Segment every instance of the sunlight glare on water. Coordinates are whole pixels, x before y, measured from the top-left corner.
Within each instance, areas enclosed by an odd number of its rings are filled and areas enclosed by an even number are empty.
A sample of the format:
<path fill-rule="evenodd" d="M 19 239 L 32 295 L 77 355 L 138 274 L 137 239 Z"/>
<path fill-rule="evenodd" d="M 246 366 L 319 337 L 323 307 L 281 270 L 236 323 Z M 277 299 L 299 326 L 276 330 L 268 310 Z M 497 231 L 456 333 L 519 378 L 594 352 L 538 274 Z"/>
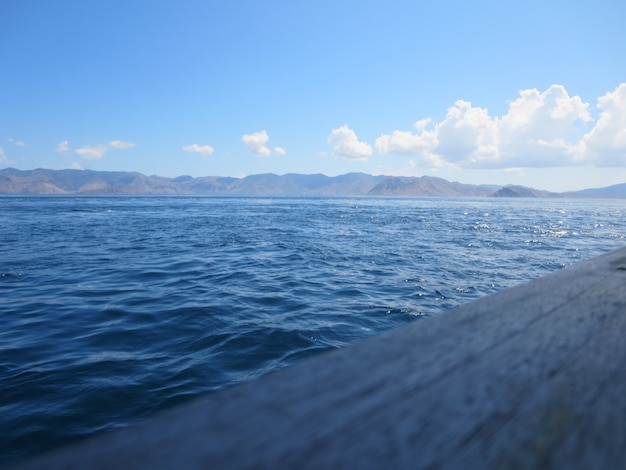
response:
<path fill-rule="evenodd" d="M 624 244 L 626 224 L 620 201 L 548 199 L 333 198 L 101 197 L 3 197 L 0 213 L 0 464 L 48 450 L 103 430 L 123 426 L 195 396 L 253 378 L 316 354 L 421 318 L 440 313 L 456 305 L 545 274 Z"/>

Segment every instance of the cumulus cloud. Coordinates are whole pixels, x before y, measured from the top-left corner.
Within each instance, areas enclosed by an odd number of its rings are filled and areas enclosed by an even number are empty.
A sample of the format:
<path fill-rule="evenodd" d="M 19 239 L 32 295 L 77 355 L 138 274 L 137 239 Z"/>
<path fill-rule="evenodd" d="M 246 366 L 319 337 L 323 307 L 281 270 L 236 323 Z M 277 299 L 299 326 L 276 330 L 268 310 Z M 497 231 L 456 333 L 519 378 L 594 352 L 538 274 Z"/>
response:
<path fill-rule="evenodd" d="M 246 134 L 242 137 L 242 141 L 249 150 L 256 155 L 264 157 L 272 155 L 285 155 L 286 153 L 285 149 L 281 147 L 275 147 L 273 151 L 267 146 L 269 139 L 268 133 L 265 130 L 250 134 Z"/>
<path fill-rule="evenodd" d="M 565 88 L 560 85 L 552 85 L 542 94 L 535 89 L 521 91 L 519 98 L 509 104 L 509 112 L 496 121 L 500 132 L 499 150 L 501 163 L 508 167 L 513 166 L 541 167 L 558 166 L 576 163 L 584 158 L 580 151 L 580 135 L 584 129 L 584 125 L 592 120 L 589 110 L 589 104 L 583 102 L 579 96 L 570 97 Z"/>
<path fill-rule="evenodd" d="M 109 142 L 109 147 L 113 149 L 126 149 L 131 148 L 135 146 L 135 143 L 118 140 L 114 140 Z"/>
<path fill-rule="evenodd" d="M 621 83 L 614 91 L 610 92 L 599 98 L 597 107 L 602 110 L 599 118 L 595 125 L 582 139 L 582 146 L 589 159 L 600 166 L 621 166 L 626 164 L 626 83 Z"/>
<path fill-rule="evenodd" d="M 445 119 L 435 127 L 436 134 L 432 140 L 434 144 L 430 158 L 435 160 L 441 165 L 448 163 L 454 165 L 466 162 L 474 164 L 479 162 L 490 161 L 498 158 L 498 129 L 497 122 L 490 117 L 486 109 L 472 106 L 470 102 L 459 100 L 454 106 L 448 109 Z"/>
<path fill-rule="evenodd" d="M 98 145 L 96 146 L 84 146 L 79 148 L 75 150 L 75 153 L 84 159 L 89 160 L 94 160 L 102 158 L 109 148 L 105 145 Z"/>
<path fill-rule="evenodd" d="M 242 141 L 247 148 L 253 153 L 260 156 L 269 156 L 271 153 L 271 151 L 266 145 L 269 139 L 267 133 L 265 130 L 251 134 L 246 134 L 242 137 Z"/>
<path fill-rule="evenodd" d="M 192 144 L 191 145 L 183 146 L 182 149 L 187 152 L 192 152 L 199 153 L 203 155 L 209 155 L 213 154 L 214 150 L 214 148 L 208 145 L 204 145 Z"/>
<path fill-rule="evenodd" d="M 8 161 L 6 157 L 6 155 L 2 147 L 0 147 L 0 162 L 6 162 Z"/>
<path fill-rule="evenodd" d="M 101 158 L 110 150 L 122 150 L 134 147 L 136 143 L 118 140 L 113 140 L 106 144 L 101 144 L 93 146 L 92 145 L 88 145 L 75 149 L 74 153 L 86 160 L 96 160 Z M 70 150 L 68 141 L 63 141 L 57 145 L 56 152 L 61 153 L 67 152 Z"/>
<path fill-rule="evenodd" d="M 512 168 L 551 167 L 589 163 L 601 165 L 622 165 L 626 163 L 626 84 L 622 84 L 613 91 L 598 99 L 599 118 L 591 130 L 587 129 L 593 121 L 589 103 L 585 103 L 579 96 L 570 96 L 563 85 L 553 85 L 543 92 L 534 89 L 522 90 L 517 98 L 509 103 L 508 111 L 502 116 L 490 116 L 487 109 L 474 106 L 468 101 L 460 100 L 448 109 L 445 118 L 440 122 L 424 119 L 417 122 L 414 130 L 396 130 L 377 139 L 375 145 L 379 154 L 394 154 L 418 157 L 421 161 L 434 167 L 479 168 Z"/>
<path fill-rule="evenodd" d="M 59 143 L 56 148 L 56 152 L 59 153 L 65 153 L 69 151 L 69 142 L 66 140 Z"/>
<path fill-rule="evenodd" d="M 328 143 L 333 146 L 333 157 L 354 161 L 365 161 L 372 155 L 373 151 L 372 147 L 366 142 L 359 141 L 355 132 L 346 125 L 344 125 L 339 128 L 333 129 L 327 139 Z"/>
<path fill-rule="evenodd" d="M 379 153 L 384 154 L 395 154 L 413 156 L 421 156 L 430 161 L 433 166 L 441 166 L 440 158 L 436 155 L 432 153 L 431 149 L 435 148 L 438 143 L 437 134 L 434 129 L 427 129 L 432 122 L 430 118 L 417 121 L 414 126 L 418 132 L 414 133 L 407 131 L 395 130 L 391 135 L 383 135 L 376 140 L 375 145 Z"/>

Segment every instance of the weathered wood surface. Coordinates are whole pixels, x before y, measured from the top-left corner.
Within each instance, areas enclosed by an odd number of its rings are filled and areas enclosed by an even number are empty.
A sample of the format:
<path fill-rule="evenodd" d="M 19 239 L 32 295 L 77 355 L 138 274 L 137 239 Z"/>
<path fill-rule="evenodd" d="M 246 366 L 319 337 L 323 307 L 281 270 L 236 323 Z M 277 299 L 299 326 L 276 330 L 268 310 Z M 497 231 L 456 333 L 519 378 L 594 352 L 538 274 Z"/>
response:
<path fill-rule="evenodd" d="M 605 469 L 626 468 L 626 248 L 578 264 L 538 280 L 468 304 L 439 315 L 363 341 L 345 349 L 323 355 L 241 386 L 219 392 L 169 411 L 139 425 L 108 434 L 26 463 L 24 468 L 359 468 L 444 468 L 513 468 Z"/>

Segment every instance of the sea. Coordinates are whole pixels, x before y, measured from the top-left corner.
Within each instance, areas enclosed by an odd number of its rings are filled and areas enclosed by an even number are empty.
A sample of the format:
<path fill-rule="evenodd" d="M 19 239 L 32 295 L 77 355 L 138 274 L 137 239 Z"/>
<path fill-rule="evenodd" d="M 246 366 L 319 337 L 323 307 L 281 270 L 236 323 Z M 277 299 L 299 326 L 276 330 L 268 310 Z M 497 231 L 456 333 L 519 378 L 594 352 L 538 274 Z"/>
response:
<path fill-rule="evenodd" d="M 315 355 L 412 322 L 424 322 L 460 304 L 539 277 L 624 245 L 626 236 L 626 201 L 596 199 L 224 197 L 172 196 L 5 196 L 0 197 L 0 467 L 108 430 L 123 427 L 192 398 L 247 381 Z"/>

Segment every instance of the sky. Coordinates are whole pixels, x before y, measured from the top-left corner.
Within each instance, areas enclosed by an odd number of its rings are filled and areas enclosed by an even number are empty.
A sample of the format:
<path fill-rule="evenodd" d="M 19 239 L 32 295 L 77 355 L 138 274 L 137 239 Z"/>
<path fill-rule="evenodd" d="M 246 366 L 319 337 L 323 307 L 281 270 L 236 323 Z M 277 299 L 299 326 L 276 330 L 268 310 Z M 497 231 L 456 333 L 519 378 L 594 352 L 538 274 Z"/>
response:
<path fill-rule="evenodd" d="M 471 184 L 516 184 L 558 192 L 626 183 L 626 4 L 623 0 L 565 1 L 359 0 L 263 0 L 158 0 L 0 0 L 0 167 L 132 171 L 161 176 L 244 176 L 263 173 L 321 173 L 332 176 L 353 172 L 403 176 L 434 176 Z"/>

